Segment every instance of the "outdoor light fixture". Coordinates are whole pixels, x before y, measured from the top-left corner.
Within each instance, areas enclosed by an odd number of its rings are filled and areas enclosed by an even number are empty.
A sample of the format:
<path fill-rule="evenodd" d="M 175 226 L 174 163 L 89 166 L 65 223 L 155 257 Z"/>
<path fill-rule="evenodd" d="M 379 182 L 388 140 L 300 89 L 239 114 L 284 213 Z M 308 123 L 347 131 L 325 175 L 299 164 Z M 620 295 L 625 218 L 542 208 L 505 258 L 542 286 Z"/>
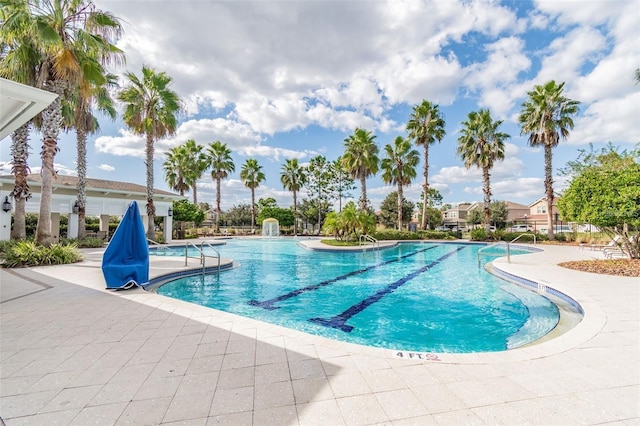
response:
<path fill-rule="evenodd" d="M 76 200 L 72 208 L 72 213 L 77 214 L 79 212 L 79 208 L 78 201 Z"/>
<path fill-rule="evenodd" d="M 168 210 L 168 215 L 170 218 L 173 214 L 173 210 L 172 207 L 169 207 Z"/>
<path fill-rule="evenodd" d="M 5 200 L 2 204 L 2 209 L 4 212 L 8 212 L 11 211 L 12 207 L 11 203 L 8 198 L 8 196 L 5 196 Z"/>

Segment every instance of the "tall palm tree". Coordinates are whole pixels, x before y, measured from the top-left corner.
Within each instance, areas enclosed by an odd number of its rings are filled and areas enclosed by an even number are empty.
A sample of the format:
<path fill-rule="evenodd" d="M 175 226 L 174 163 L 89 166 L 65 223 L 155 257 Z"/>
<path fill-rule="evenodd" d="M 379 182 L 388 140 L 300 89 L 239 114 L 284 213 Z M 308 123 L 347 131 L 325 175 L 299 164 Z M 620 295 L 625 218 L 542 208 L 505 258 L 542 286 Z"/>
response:
<path fill-rule="evenodd" d="M 193 202 L 196 206 L 198 205 L 197 190 L 197 181 L 201 178 L 203 173 L 209 168 L 209 160 L 207 155 L 204 151 L 204 147 L 196 143 L 195 139 L 188 139 L 184 146 L 191 163 L 190 171 L 186 174 L 185 179 L 186 183 L 190 186 L 193 194 Z"/>
<path fill-rule="evenodd" d="M 411 183 L 412 179 L 416 177 L 416 168 L 419 162 L 419 154 L 417 150 L 413 149 L 410 139 L 405 139 L 401 136 L 397 136 L 392 145 L 389 144 L 385 145 L 384 150 L 386 155 L 381 164 L 383 171 L 382 179 L 386 184 L 397 184 L 398 230 L 402 230 L 402 214 L 403 188 Z"/>
<path fill-rule="evenodd" d="M 254 231 L 255 219 L 255 189 L 266 179 L 265 175 L 262 171 L 262 166 L 259 165 L 256 159 L 247 159 L 243 165 L 240 173 L 240 177 L 246 187 L 251 188 L 251 230 Z"/>
<path fill-rule="evenodd" d="M 437 104 L 434 104 L 427 100 L 423 100 L 421 104 L 414 106 L 406 128 L 409 133 L 409 138 L 413 140 L 415 144 L 423 146 L 423 174 L 424 178 L 423 185 L 423 207 L 421 225 L 421 229 L 425 230 L 427 225 L 427 203 L 429 192 L 429 183 L 428 179 L 429 169 L 429 146 L 437 141 L 440 142 L 443 138 L 445 134 L 445 121 L 441 113 Z"/>
<path fill-rule="evenodd" d="M 342 163 L 344 170 L 348 172 L 353 179 L 360 179 L 361 195 L 359 202 L 361 211 L 366 211 L 368 206 L 368 200 L 366 190 L 366 179 L 378 172 L 379 166 L 378 147 L 375 142 L 376 136 L 371 132 L 360 128 L 356 128 L 353 134 L 347 137 L 344 141 L 344 145 L 345 151 L 342 157 Z"/>
<path fill-rule="evenodd" d="M 82 0 L 23 0 L 12 3 L 3 26 L 9 22 L 9 26 L 19 23 L 19 27 L 12 27 L 23 36 L 33 40 L 33 46 L 38 56 L 36 87 L 47 90 L 59 95 L 42 113 L 43 146 L 41 151 L 42 167 L 41 171 L 42 181 L 41 198 L 38 222 L 36 230 L 36 242 L 47 246 L 54 242 L 51 233 L 51 208 L 52 184 L 55 176 L 54 159 L 58 149 L 58 137 L 62 124 L 62 101 L 66 91 L 72 91 L 81 80 L 86 80 L 99 85 L 106 79 L 102 71 L 102 65 L 117 65 L 124 62 L 124 54 L 113 44 L 121 32 L 120 20 L 110 13 L 97 9 L 93 3 Z"/>
<path fill-rule="evenodd" d="M 27 29 L 29 24 L 30 15 L 26 3 L 21 1 L 4 4 L 0 11 L 0 52 L 0 76 L 21 83 L 36 87 L 38 67 L 42 60 L 41 55 Z M 29 135 L 33 120 L 29 120 L 11 134 L 11 171 L 14 176 L 14 187 L 9 195 L 15 200 L 15 206 L 11 239 L 26 239 L 25 209 L 26 203 L 32 196 L 27 180 L 30 169 L 28 164 L 29 150 Z"/>
<path fill-rule="evenodd" d="M 216 231 L 219 231 L 219 219 L 222 211 L 220 206 L 221 200 L 221 180 L 227 178 L 229 174 L 235 171 L 235 166 L 230 150 L 227 145 L 219 141 L 215 141 L 209 144 L 207 153 L 208 157 L 209 165 L 211 168 L 211 177 L 216 183 Z"/>
<path fill-rule="evenodd" d="M 543 85 L 536 85 L 532 91 L 528 92 L 529 98 L 523 103 L 519 118 L 521 129 L 521 135 L 529 134 L 529 144 L 534 147 L 543 146 L 545 161 L 545 189 L 547 201 L 547 218 L 548 238 L 553 240 L 553 206 L 554 202 L 552 156 L 552 148 L 558 145 L 560 138 L 566 139 L 574 126 L 573 117 L 579 110 L 579 102 L 563 96 L 564 82 L 558 85 L 555 81 L 551 80 Z"/>
<path fill-rule="evenodd" d="M 491 204 L 490 172 L 496 161 L 503 160 L 505 151 L 504 142 L 510 135 L 497 131 L 503 121 L 492 121 L 489 109 L 483 109 L 469 113 L 467 121 L 461 123 L 463 127 L 458 142 L 457 154 L 463 159 L 466 169 L 475 166 L 482 170 L 484 201 L 484 220 L 485 230 L 489 231 L 491 217 L 490 202 Z"/>
<path fill-rule="evenodd" d="M 87 168 L 87 135 L 97 133 L 100 128 L 97 118 L 92 114 L 94 108 L 113 120 L 116 116 L 116 111 L 109 91 L 117 86 L 117 76 L 105 72 L 106 79 L 103 85 L 97 86 L 86 80 L 81 80 L 73 92 L 69 93 L 64 101 L 63 114 L 65 127 L 75 129 L 76 135 L 77 188 L 78 194 L 77 198 L 78 214 L 78 239 L 86 237 L 86 190 Z"/>
<path fill-rule="evenodd" d="M 294 225 L 294 236 L 297 236 L 297 192 L 303 187 L 306 182 L 306 175 L 304 172 L 304 168 L 298 164 L 298 160 L 294 158 L 295 159 L 287 159 L 285 164 L 282 166 L 280 178 L 282 184 L 285 189 L 293 193 Z"/>
<path fill-rule="evenodd" d="M 153 165 L 154 153 L 154 143 L 158 139 L 175 134 L 178 124 L 177 115 L 181 110 L 181 102 L 176 92 L 172 91 L 170 87 L 172 80 L 165 72 L 157 72 L 151 68 L 143 66 L 142 71 L 142 79 L 130 71 L 126 75 L 129 82 L 127 86 L 119 92 L 118 99 L 126 105 L 123 117 L 124 122 L 132 129 L 135 134 L 144 135 L 146 139 L 145 159 L 146 171 L 146 195 L 147 199 L 146 212 L 148 217 L 147 238 L 154 239 L 155 235 L 154 221 L 155 217 L 155 207 L 153 199 L 154 189 L 154 169 Z"/>
<path fill-rule="evenodd" d="M 165 175 L 165 180 L 172 190 L 177 191 L 182 196 L 191 188 L 187 181 L 186 175 L 188 174 L 191 166 L 192 166 L 186 147 L 183 145 L 179 145 L 168 150 L 166 154 L 165 153 L 166 158 L 163 164 L 163 168 Z"/>

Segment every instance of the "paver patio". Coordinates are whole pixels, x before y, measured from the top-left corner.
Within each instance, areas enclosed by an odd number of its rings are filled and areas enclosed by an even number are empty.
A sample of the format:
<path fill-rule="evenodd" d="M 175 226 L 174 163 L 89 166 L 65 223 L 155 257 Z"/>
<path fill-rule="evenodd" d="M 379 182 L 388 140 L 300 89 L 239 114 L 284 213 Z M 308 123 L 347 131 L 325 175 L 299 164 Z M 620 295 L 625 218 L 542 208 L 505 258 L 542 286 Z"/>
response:
<path fill-rule="evenodd" d="M 84 250 L 85 261 L 80 264 L 0 271 L 0 416 L 7 425 L 139 425 L 171 424 L 192 425 L 235 424 L 282 425 L 433 424 L 640 424 L 640 279 L 607 276 L 571 271 L 555 265 L 562 260 L 602 257 L 602 253 L 570 247 L 544 246 L 545 252 L 494 261 L 499 269 L 561 290 L 581 303 L 586 313 L 582 322 L 569 332 L 543 343 L 504 352 L 473 354 L 438 354 L 437 361 L 398 358 L 393 351 L 339 342 L 175 300 L 138 289 L 119 292 L 106 292 L 100 266 L 101 250 Z M 151 259 L 151 277 L 181 267 L 180 260 Z"/>

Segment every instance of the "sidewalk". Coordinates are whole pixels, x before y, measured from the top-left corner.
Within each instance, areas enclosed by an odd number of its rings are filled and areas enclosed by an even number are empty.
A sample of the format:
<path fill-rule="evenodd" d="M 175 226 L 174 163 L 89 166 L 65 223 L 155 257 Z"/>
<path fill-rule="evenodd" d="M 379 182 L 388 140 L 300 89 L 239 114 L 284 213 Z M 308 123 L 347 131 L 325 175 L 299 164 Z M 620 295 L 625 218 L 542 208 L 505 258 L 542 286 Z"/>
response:
<path fill-rule="evenodd" d="M 84 250 L 86 260 L 80 264 L 10 270 L 0 269 L 0 416 L 7 425 L 107 425 L 178 424 L 185 425 L 240 424 L 274 425 L 435 424 L 594 424 L 610 422 L 637 424 L 640 420 L 640 281 L 636 278 L 612 277 L 572 271 L 554 265 L 559 261 L 595 257 L 601 254 L 572 247 L 544 246 L 545 252 L 494 261 L 496 268 L 559 289 L 579 301 L 585 310 L 585 318 L 574 330 L 548 342 L 504 352 L 473 354 L 435 354 L 435 360 L 397 358 L 395 352 L 339 342 L 167 298 L 139 289 L 122 292 L 106 292 L 100 268 L 101 250 Z M 184 259 L 153 258 L 150 270 L 152 277 L 184 267 Z"/>

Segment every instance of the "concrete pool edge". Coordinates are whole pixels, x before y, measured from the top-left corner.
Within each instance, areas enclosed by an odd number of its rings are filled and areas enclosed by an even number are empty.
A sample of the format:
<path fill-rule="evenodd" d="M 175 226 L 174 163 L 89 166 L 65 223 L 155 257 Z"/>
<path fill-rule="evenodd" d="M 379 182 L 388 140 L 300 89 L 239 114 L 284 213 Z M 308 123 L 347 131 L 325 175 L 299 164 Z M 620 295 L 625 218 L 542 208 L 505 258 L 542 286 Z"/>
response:
<path fill-rule="evenodd" d="M 319 336 L 234 314 L 200 306 L 188 302 L 178 301 L 181 303 L 222 313 L 226 316 L 236 317 L 242 321 L 255 321 L 277 330 L 284 334 L 293 334 L 303 341 L 332 348 L 338 347 L 343 350 L 356 354 L 365 354 L 378 356 L 386 358 L 407 358 L 416 362 L 435 362 L 447 364 L 484 364 L 498 361 L 507 362 L 531 360 L 564 352 L 585 342 L 597 334 L 602 328 L 606 321 L 606 315 L 597 303 L 591 303 L 587 300 L 582 300 L 571 295 L 571 289 L 566 289 L 559 283 L 538 279 L 522 271 L 518 272 L 518 261 L 507 262 L 506 257 L 495 259 L 492 263 L 495 268 L 509 275 L 533 282 L 544 282 L 545 288 L 555 290 L 565 295 L 576 303 L 583 311 L 583 319 L 573 328 L 558 336 L 546 341 L 542 338 L 523 346 L 503 351 L 489 352 L 459 353 L 414 352 L 385 348 L 373 347 L 335 340 Z M 536 248 L 533 252 L 517 256 L 521 259 L 531 256 L 540 255 L 545 256 L 545 249 L 539 245 L 529 247 L 525 243 L 524 248 Z M 166 274 L 153 276 L 150 281 L 167 281 Z M 467 241 L 446 241 L 450 244 L 471 244 Z M 317 244 L 322 244 L 319 240 L 310 239 L 312 248 Z M 167 299 L 176 300 L 158 294 L 151 290 L 154 295 Z M 199 268 L 191 268 L 191 274 L 198 273 Z M 360 251 L 361 249 L 354 247 L 347 247 L 351 251 Z M 389 247 L 397 245 L 399 241 L 391 241 Z M 547 265 L 556 267 L 557 264 Z M 428 241 L 432 244 L 437 241 Z M 540 273 L 539 267 L 536 271 Z"/>

